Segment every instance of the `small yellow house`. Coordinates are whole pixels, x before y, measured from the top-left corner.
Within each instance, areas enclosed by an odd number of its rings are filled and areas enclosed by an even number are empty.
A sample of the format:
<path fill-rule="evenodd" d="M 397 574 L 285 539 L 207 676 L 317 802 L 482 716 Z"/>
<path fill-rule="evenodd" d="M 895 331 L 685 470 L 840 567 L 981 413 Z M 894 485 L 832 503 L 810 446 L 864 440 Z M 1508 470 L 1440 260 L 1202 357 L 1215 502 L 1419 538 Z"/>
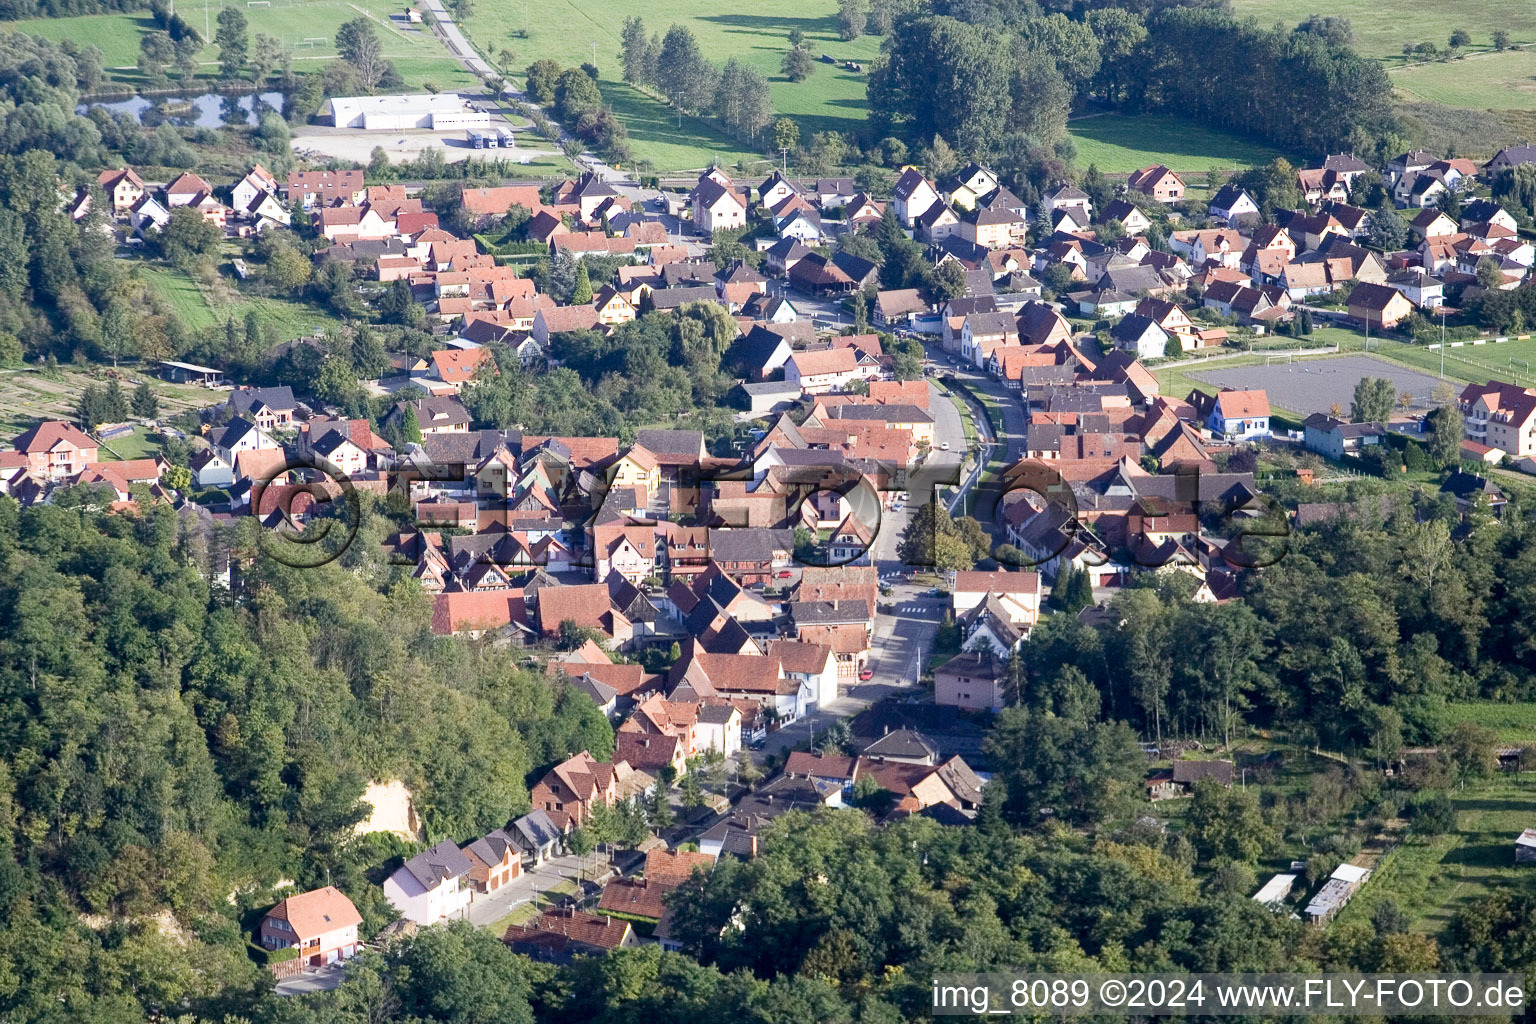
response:
<path fill-rule="evenodd" d="M 661 482 L 660 465 L 654 454 L 644 447 L 638 444 L 631 447 L 614 465 L 610 483 L 610 487 L 638 487 L 643 489 L 648 501 L 653 497 Z"/>
<path fill-rule="evenodd" d="M 612 326 L 632 321 L 637 318 L 637 309 L 634 303 L 625 295 L 610 285 L 606 285 L 595 295 L 594 304 L 600 324 Z"/>

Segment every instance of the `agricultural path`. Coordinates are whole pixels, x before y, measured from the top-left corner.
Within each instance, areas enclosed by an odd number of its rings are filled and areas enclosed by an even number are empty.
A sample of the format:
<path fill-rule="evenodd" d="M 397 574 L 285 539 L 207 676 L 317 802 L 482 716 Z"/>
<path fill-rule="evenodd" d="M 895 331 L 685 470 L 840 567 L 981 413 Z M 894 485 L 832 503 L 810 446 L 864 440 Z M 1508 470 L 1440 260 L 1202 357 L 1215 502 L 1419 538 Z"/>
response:
<path fill-rule="evenodd" d="M 442 0 L 424 0 L 424 7 L 431 14 L 435 31 L 442 35 L 449 49 L 466 68 L 482 80 L 500 73 L 481 57 L 445 8 Z M 603 163 L 590 153 L 583 153 L 579 161 L 604 181 L 628 181 L 628 176 Z M 520 98 L 531 108 L 539 108 L 525 94 L 516 92 L 508 85 L 507 90 Z M 562 141 L 569 136 L 562 125 Z"/>

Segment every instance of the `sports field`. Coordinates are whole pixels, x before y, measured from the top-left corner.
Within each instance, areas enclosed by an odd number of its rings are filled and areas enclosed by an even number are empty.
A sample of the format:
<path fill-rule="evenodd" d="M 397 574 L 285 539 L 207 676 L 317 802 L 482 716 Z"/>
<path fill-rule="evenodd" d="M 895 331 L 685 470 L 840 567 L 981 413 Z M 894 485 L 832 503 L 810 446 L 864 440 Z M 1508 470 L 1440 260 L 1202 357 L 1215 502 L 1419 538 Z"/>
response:
<path fill-rule="evenodd" d="M 482 54 L 496 64 L 503 47 L 514 52 L 514 78 L 534 59 L 550 58 L 567 67 L 596 60 L 604 96 L 628 126 L 636 158 L 652 161 L 659 169 L 687 169 L 760 156 L 701 121 L 684 118 L 680 129 L 676 114 L 663 104 L 622 83 L 619 38 L 626 17 L 641 16 L 649 33 L 663 35 L 674 22 L 691 28 L 705 56 L 720 65 L 733 55 L 769 77 L 775 112 L 795 119 L 804 139 L 819 131 L 855 131 L 863 125 L 867 74 L 843 70 L 818 60 L 809 79 L 792 84 L 779 72 L 791 28 L 799 28 L 811 53 L 866 65 L 879 51 L 882 37 L 864 36 L 848 43 L 837 39 L 835 0 L 762 0 L 739 13 L 677 0 L 567 0 L 530 6 L 522 0 L 478 0 L 463 28 Z M 527 39 L 514 35 L 527 26 Z"/>
<path fill-rule="evenodd" d="M 1124 173 L 1161 163 L 1178 172 L 1230 171 L 1265 163 L 1284 154 L 1265 145 L 1207 129 L 1173 117 L 1094 114 L 1069 121 L 1068 130 L 1077 148 L 1076 164 L 1082 168 L 1094 163 L 1105 173 Z"/>
<path fill-rule="evenodd" d="M 361 15 L 371 19 L 387 54 L 408 84 L 416 88 L 429 81 L 443 91 L 475 85 L 478 81 L 454 60 L 428 26 L 407 24 L 402 15 L 403 5 L 382 0 L 281 0 L 252 4 L 244 0 L 207 0 L 206 4 L 183 4 L 178 12 L 211 40 L 218 15 L 223 6 L 234 6 L 245 12 L 252 40 L 259 33 L 274 37 L 292 54 L 297 72 L 316 71 L 336 56 L 334 37 L 338 26 Z M 140 37 L 156 28 L 148 12 L 142 13 L 35 19 L 2 24 L 0 28 L 99 47 L 113 79 L 129 83 L 136 82 Z M 200 76 L 216 77 L 218 48 L 210 44 L 202 51 Z"/>
<path fill-rule="evenodd" d="M 1266 390 L 1272 406 L 1304 416 L 1319 412 L 1327 413 L 1336 404 L 1347 411 L 1352 401 L 1355 385 L 1364 377 L 1390 378 L 1397 392 L 1413 394 L 1414 408 L 1422 410 L 1429 407 L 1430 398 L 1438 381 L 1435 377 L 1364 355 L 1343 356 L 1259 365 L 1190 371 L 1187 376 L 1220 387 Z"/>

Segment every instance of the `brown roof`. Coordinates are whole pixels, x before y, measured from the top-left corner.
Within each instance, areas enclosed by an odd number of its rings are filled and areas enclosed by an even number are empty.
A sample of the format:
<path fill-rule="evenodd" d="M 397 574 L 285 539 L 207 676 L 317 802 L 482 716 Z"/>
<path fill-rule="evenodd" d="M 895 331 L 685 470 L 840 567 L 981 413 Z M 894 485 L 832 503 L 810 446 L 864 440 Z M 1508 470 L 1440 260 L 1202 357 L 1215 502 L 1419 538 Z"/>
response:
<path fill-rule="evenodd" d="M 541 916 L 528 924 L 509 926 L 503 940 L 509 944 L 520 941 L 538 945 L 547 945 L 549 939 L 569 940 L 591 947 L 618 949 L 632 931 L 629 922 L 603 915 L 599 916 L 572 909 L 553 908 L 545 910 Z"/>
<path fill-rule="evenodd" d="M 644 875 L 647 880 L 664 885 L 676 885 L 688 881 L 696 869 L 709 873 L 716 859 L 711 855 L 695 851 L 681 851 L 673 852 L 663 849 L 651 849 L 646 855 Z"/>
<path fill-rule="evenodd" d="M 80 449 L 98 449 L 98 443 L 74 425 L 63 421 L 45 421 L 16 436 L 12 442 L 14 449 L 25 453 L 49 451 L 61 443 Z"/>
<path fill-rule="evenodd" d="M 980 571 L 957 572 L 953 592 L 986 592 L 1002 594 L 1027 593 L 1038 596 L 1040 592 L 1040 579 L 1038 573 L 1001 571 L 988 572 Z"/>
<path fill-rule="evenodd" d="M 857 356 L 853 349 L 845 347 L 810 351 L 796 352 L 790 357 L 802 376 L 853 371 L 857 365 Z"/>
<path fill-rule="evenodd" d="M 1218 394 L 1215 399 L 1216 406 L 1224 419 L 1251 417 L 1264 417 L 1270 415 L 1270 407 L 1266 392 L 1262 390 L 1226 390 Z"/>
<path fill-rule="evenodd" d="M 776 640 L 769 642 L 768 653 L 769 658 L 777 658 L 784 673 L 815 674 L 825 670 L 831 651 L 826 645 L 810 643 L 796 640 Z"/>
<path fill-rule="evenodd" d="M 290 897 L 280 902 L 267 913 L 267 917 L 287 921 L 299 939 L 307 939 L 343 928 L 362 924 L 362 918 L 352 902 L 333 885 Z"/>
<path fill-rule="evenodd" d="M 606 885 L 598 904 L 599 910 L 617 913 L 625 913 L 641 917 L 659 920 L 665 909 L 664 896 L 673 890 L 674 886 L 662 884 L 649 879 L 635 878 L 616 878 Z"/>
<path fill-rule="evenodd" d="M 618 615 L 612 610 L 608 587 L 603 584 L 547 586 L 540 590 L 538 604 L 540 626 L 547 633 L 557 631 L 563 622 L 570 620 L 582 627 L 610 631 L 611 616 Z"/>
<path fill-rule="evenodd" d="M 463 206 L 470 213 L 480 215 L 502 215 L 507 213 L 513 205 L 520 205 L 532 211 L 540 209 L 539 189 L 538 185 L 524 185 L 487 188 L 464 188 L 463 193 Z"/>

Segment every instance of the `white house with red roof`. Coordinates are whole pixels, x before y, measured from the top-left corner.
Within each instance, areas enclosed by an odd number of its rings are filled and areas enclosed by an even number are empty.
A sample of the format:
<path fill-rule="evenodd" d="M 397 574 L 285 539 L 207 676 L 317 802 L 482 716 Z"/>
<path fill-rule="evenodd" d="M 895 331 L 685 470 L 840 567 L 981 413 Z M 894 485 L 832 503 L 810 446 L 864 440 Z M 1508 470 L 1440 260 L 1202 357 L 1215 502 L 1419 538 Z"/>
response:
<path fill-rule="evenodd" d="M 361 951 L 358 932 L 362 919 L 354 904 L 334 886 L 327 887 L 288 897 L 269 910 L 258 927 L 258 940 L 263 947 L 270 950 L 297 948 L 305 967 L 321 966 L 350 958 Z"/>

